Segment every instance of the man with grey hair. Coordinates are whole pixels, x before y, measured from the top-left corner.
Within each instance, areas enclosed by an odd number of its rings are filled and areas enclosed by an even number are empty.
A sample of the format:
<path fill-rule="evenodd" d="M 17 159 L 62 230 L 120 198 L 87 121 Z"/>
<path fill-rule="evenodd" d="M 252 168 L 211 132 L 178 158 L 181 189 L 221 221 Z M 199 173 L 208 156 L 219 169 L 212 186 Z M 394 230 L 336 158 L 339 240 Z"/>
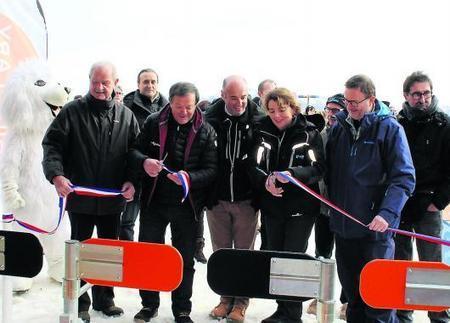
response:
<path fill-rule="evenodd" d="M 400 229 L 437 237 L 441 237 L 442 225 L 442 211 L 450 202 L 450 117 L 439 109 L 438 99 L 433 93 L 433 85 L 431 79 L 421 71 L 413 73 L 406 78 L 403 85 L 403 92 L 405 100 L 403 107 L 398 116 L 399 123 L 404 127 L 409 143 L 417 177 L 417 184 L 413 194 L 403 209 L 401 218 Z M 442 262 L 442 246 L 416 239 L 417 251 L 420 261 Z M 413 243 L 411 237 L 397 235 L 395 239 L 395 259 L 406 260 L 412 260 L 413 252 Z M 428 315 L 432 323 L 450 322 L 449 311 L 433 312 L 429 311 Z M 398 310 L 397 315 L 401 323 L 412 322 L 412 311 L 402 311 Z"/>
<path fill-rule="evenodd" d="M 71 227 L 71 239 L 81 241 L 91 238 L 95 226 L 98 238 L 118 239 L 120 218 L 126 202 L 133 199 L 135 178 L 132 171 L 127 164 L 128 149 L 133 145 L 139 132 L 138 122 L 131 111 L 113 98 L 113 91 L 118 81 L 115 66 L 107 61 L 93 64 L 89 74 L 90 82 L 89 93 L 80 99 L 69 102 L 60 112 L 49 127 L 42 142 L 44 152 L 43 167 L 46 178 L 52 183 L 60 196 L 67 197 L 67 206 Z M 92 286 L 93 308 L 107 316 L 121 316 L 124 310 L 114 305 L 113 287 Z M 73 185 L 78 185 L 121 190 L 122 194 L 116 197 L 100 198 L 73 194 Z M 78 306 L 79 316 L 83 322 L 90 322 L 88 310 L 91 302 L 88 294 L 84 293 L 79 299 Z"/>
<path fill-rule="evenodd" d="M 269 92 L 276 88 L 277 88 L 277 86 L 276 82 L 270 79 L 266 79 L 259 83 L 258 88 L 258 96 L 254 98 L 253 99 L 252 101 L 256 103 L 258 106 L 262 107 L 264 96 Z"/>
<path fill-rule="evenodd" d="M 192 323 L 190 316 L 192 305 L 191 301 L 194 273 L 194 259 L 197 231 L 197 222 L 206 204 L 206 195 L 218 172 L 216 140 L 216 132 L 204 119 L 202 112 L 196 107 L 199 97 L 197 88 L 191 83 L 181 82 L 173 85 L 169 92 L 169 104 L 161 111 L 153 114 L 146 120 L 136 145 L 132 150 L 132 160 L 135 169 L 140 170 L 143 177 L 142 187 L 139 241 L 145 242 L 164 243 L 166 227 L 170 224 L 172 236 L 172 244 L 183 256 L 183 278 L 181 284 L 172 293 L 172 310 L 176 323 Z M 134 316 L 135 322 L 148 322 L 157 315 L 160 303 L 159 292 L 140 290 L 143 308 Z M 174 172 L 183 175 L 191 185 L 188 196 L 185 200 L 182 184 Z"/>
<path fill-rule="evenodd" d="M 339 278 L 348 303 L 346 315 L 348 322 L 378 322 L 393 323 L 398 321 L 394 311 L 371 308 L 362 301 L 359 291 L 359 277 L 362 269 L 370 261 L 376 259 L 394 259 L 394 246 L 393 233 L 386 228 L 399 228 L 401 210 L 414 189 L 415 181 L 415 173 L 407 140 L 403 129 L 396 120 L 386 105 L 376 98 L 375 87 L 369 77 L 362 75 L 355 75 L 345 83 L 344 100 L 347 109 L 336 114 L 337 123 L 331 128 L 326 147 L 326 156 L 328 173 L 325 178 L 330 200 L 362 223 L 361 225 L 333 209 L 330 210 L 330 228 L 335 234 L 336 251 L 335 255 Z"/>
<path fill-rule="evenodd" d="M 249 175 L 249 162 L 254 128 L 255 124 L 263 115 L 256 104 L 248 99 L 248 88 L 246 80 L 240 76 L 233 75 L 224 79 L 221 94 L 221 98 L 211 105 L 206 112 L 206 119 L 214 128 L 218 134 L 219 175 L 209 197 L 207 216 L 212 244 L 214 251 L 222 248 L 253 249 L 257 225 L 257 208 L 252 204 L 253 196 Z M 248 298 L 230 297 L 222 296 L 219 304 L 211 311 L 210 316 L 214 318 L 226 318 L 230 321 L 243 322 L 249 302 Z"/>

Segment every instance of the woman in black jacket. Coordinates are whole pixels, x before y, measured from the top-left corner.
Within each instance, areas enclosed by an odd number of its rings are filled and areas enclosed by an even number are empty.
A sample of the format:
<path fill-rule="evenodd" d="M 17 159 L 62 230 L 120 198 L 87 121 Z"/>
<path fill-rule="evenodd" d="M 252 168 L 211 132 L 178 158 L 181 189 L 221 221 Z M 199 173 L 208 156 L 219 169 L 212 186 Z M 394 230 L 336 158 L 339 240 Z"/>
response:
<path fill-rule="evenodd" d="M 315 190 L 319 192 L 318 183 L 324 172 L 324 153 L 321 137 L 315 126 L 307 121 L 305 117 L 300 113 L 300 108 L 294 96 L 289 90 L 282 88 L 277 88 L 266 95 L 264 101 L 268 116 L 262 119 L 255 132 L 255 141 L 252 172 L 255 186 L 267 236 L 267 249 L 279 251 L 305 252 L 314 221 L 314 217 L 319 213 L 320 207 L 319 201 L 274 172 L 281 172 L 291 175 Z M 301 322 L 302 302 L 278 301 L 278 308 L 276 312 L 262 321 L 263 323 L 288 322 Z"/>

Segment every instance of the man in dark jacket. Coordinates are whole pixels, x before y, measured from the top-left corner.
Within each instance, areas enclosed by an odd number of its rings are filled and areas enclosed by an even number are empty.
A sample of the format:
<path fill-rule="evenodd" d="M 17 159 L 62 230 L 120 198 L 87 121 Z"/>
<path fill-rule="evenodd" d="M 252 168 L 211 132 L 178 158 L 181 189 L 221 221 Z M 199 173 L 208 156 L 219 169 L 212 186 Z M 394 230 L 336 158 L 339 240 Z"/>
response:
<path fill-rule="evenodd" d="M 258 88 L 258 96 L 252 99 L 252 101 L 258 105 L 258 106 L 263 107 L 263 100 L 265 95 L 277 87 L 276 82 L 270 79 L 266 79 L 259 83 Z"/>
<path fill-rule="evenodd" d="M 211 105 L 206 112 L 206 119 L 216 130 L 218 137 L 219 166 L 220 172 L 210 197 L 207 215 L 213 250 L 223 248 L 253 249 L 256 232 L 257 220 L 256 209 L 250 204 L 253 196 L 249 175 L 249 160 L 251 149 L 254 124 L 261 118 L 263 114 L 255 103 L 248 99 L 248 91 L 247 82 L 241 76 L 230 76 L 223 81 L 221 98 Z M 248 302 L 247 298 L 222 297 L 219 305 L 213 309 L 210 315 L 215 318 L 222 318 L 227 317 L 235 321 L 243 321 Z"/>
<path fill-rule="evenodd" d="M 132 153 L 132 160 L 135 168 L 140 170 L 144 176 L 142 192 L 139 241 L 159 243 L 164 243 L 166 227 L 170 223 L 172 238 L 172 245 L 179 250 L 183 258 L 183 278 L 179 287 L 172 292 L 172 310 L 176 323 L 187 323 L 192 322 L 190 317 L 192 289 L 194 273 L 194 257 L 196 237 L 197 218 L 205 205 L 207 192 L 214 180 L 218 170 L 217 161 L 216 134 L 213 128 L 204 121 L 202 113 L 196 107 L 199 97 L 197 88 L 192 83 L 176 83 L 170 88 L 169 97 L 171 103 L 158 113 L 152 114 L 146 121 Z M 159 293 L 140 290 L 143 308 L 135 316 L 135 322 L 147 322 L 156 316 L 160 302 Z M 168 173 L 167 169 L 178 172 L 189 179 L 190 187 L 188 198 L 183 201 L 183 189 L 176 173 Z"/>
<path fill-rule="evenodd" d="M 148 116 L 152 113 L 160 111 L 168 102 L 166 98 L 159 92 L 159 76 L 152 68 L 147 68 L 140 71 L 137 77 L 137 83 L 138 89 L 127 94 L 123 99 L 123 103 L 132 110 L 139 123 L 140 130 L 142 130 L 143 125 Z M 135 222 L 139 212 L 140 190 L 139 184 L 136 188 L 136 192 L 133 201 L 128 202 L 122 216 L 121 220 L 120 239 L 132 241 L 134 240 L 134 230 Z"/>
<path fill-rule="evenodd" d="M 398 228 L 401 210 L 414 189 L 415 173 L 406 137 L 402 127 L 398 123 L 385 105 L 375 97 L 375 86 L 367 76 L 357 75 L 350 78 L 345 85 L 344 98 L 347 110 L 336 114 L 337 124 L 331 128 L 326 149 L 327 171 L 326 182 L 330 200 L 363 224 L 358 223 L 334 210 L 330 211 L 330 228 L 335 233 L 336 251 L 336 259 L 339 278 L 348 302 L 347 313 L 347 322 L 378 322 L 393 323 L 398 321 L 394 310 L 380 310 L 369 307 L 362 301 L 359 291 L 359 275 L 365 264 L 374 259 L 394 259 L 394 244 L 392 231 L 385 232 L 388 227 Z"/>
<path fill-rule="evenodd" d="M 409 144 L 416 172 L 417 182 L 413 195 L 406 204 L 401 217 L 400 229 L 433 236 L 440 237 L 442 228 L 442 211 L 449 204 L 450 198 L 450 118 L 438 108 L 438 100 L 433 94 L 433 87 L 431 79 L 425 74 L 421 72 L 414 72 L 406 78 L 403 87 L 405 101 L 398 117 L 399 123 L 404 127 Z M 441 262 L 441 245 L 431 243 L 416 239 L 418 256 L 421 261 L 430 261 Z M 404 236 L 397 235 L 395 239 L 396 246 L 395 259 L 412 260 L 412 238 Z M 431 322 L 450 322 L 448 310 L 441 312 L 427 312 Z M 412 322 L 412 311 L 396 311 L 400 322 Z"/>
<path fill-rule="evenodd" d="M 42 143 L 44 151 L 43 167 L 46 178 L 54 184 L 59 196 L 68 196 L 66 210 L 68 211 L 71 224 L 71 239 L 82 241 L 91 237 L 95 226 L 99 238 L 118 239 L 120 216 L 127 200 L 132 200 L 134 193 L 131 172 L 127 164 L 127 153 L 139 133 L 138 123 L 131 111 L 122 104 L 113 99 L 113 90 L 118 81 L 115 67 L 109 62 L 100 62 L 93 65 L 89 74 L 90 80 L 89 92 L 86 96 L 68 103 L 57 116 L 48 129 Z M 123 314 L 122 309 L 114 305 L 114 293 L 111 287 L 92 286 L 93 308 L 109 316 L 117 316 Z M 71 194 L 73 185 L 78 185 L 122 190 L 122 196 L 103 198 L 82 196 Z M 85 323 L 90 321 L 89 313 L 90 299 L 86 292 L 79 299 L 79 316 Z"/>

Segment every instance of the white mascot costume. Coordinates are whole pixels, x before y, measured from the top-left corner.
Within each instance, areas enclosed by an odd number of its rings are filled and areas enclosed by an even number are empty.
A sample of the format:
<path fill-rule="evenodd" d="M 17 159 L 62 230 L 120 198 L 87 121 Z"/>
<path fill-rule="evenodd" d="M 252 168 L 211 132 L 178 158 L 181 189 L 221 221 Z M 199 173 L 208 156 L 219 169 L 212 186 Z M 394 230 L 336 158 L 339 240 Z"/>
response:
<path fill-rule="evenodd" d="M 12 213 L 16 219 L 47 231 L 51 231 L 56 227 L 58 220 L 58 196 L 53 186 L 48 182 L 44 176 L 41 164 L 43 157 L 43 150 L 41 144 L 44 134 L 61 107 L 68 101 L 70 91 L 62 85 L 51 81 L 48 69 L 44 62 L 36 61 L 28 61 L 18 66 L 11 76 L 4 89 L 0 104 L 0 117 L 7 129 L 2 146 L 0 168 L 0 177 L 3 200 L 4 213 Z M 64 273 L 64 241 L 70 239 L 70 229 L 67 219 L 63 218 L 60 227 L 53 235 L 33 233 L 39 238 L 42 245 L 47 263 L 49 276 L 57 281 L 61 281 Z M 27 291 L 31 286 L 32 280 L 27 278 L 18 278 L 13 281 L 13 291 Z M 13 221 L 13 231 L 28 231 Z"/>

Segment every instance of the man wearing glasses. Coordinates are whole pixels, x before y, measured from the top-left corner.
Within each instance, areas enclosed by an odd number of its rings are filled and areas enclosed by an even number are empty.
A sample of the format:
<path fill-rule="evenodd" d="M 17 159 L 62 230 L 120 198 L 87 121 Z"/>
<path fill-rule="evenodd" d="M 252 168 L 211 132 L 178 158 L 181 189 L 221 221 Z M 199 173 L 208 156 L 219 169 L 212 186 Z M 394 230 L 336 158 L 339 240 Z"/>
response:
<path fill-rule="evenodd" d="M 403 87 L 405 101 L 398 117 L 399 123 L 404 127 L 409 144 L 416 172 L 417 182 L 413 195 L 406 204 L 402 212 L 400 229 L 433 236 L 440 237 L 442 228 L 442 216 L 441 211 L 449 204 L 450 198 L 450 118 L 438 108 L 438 99 L 432 94 L 433 87 L 431 79 L 425 74 L 421 72 L 414 72 L 406 78 Z M 421 261 L 430 261 L 441 262 L 442 251 L 440 245 L 416 240 L 418 256 Z M 395 259 L 412 260 L 412 241 L 410 237 L 397 235 L 395 239 L 396 246 Z M 446 310 L 442 312 L 427 312 L 431 322 L 449 322 L 449 314 Z M 398 311 L 397 315 L 400 322 L 412 322 L 412 311 Z"/>
<path fill-rule="evenodd" d="M 346 111 L 339 112 L 336 116 L 337 123 L 331 128 L 326 148 L 326 156 L 328 172 L 326 180 L 330 200 L 353 216 L 360 224 L 334 210 L 330 210 L 330 228 L 335 234 L 336 251 L 335 255 L 339 277 L 348 305 L 346 314 L 348 322 L 380 322 L 393 323 L 398 321 L 394 310 L 382 310 L 371 308 L 362 301 L 359 291 L 359 278 L 362 268 L 370 261 L 376 259 L 394 259 L 394 242 L 392 232 L 386 231 L 388 227 L 395 228 L 399 226 L 401 210 L 414 189 L 415 181 L 415 172 L 405 133 L 386 105 L 376 98 L 375 87 L 371 79 L 363 75 L 357 75 L 350 78 L 345 84 L 344 99 Z"/>

